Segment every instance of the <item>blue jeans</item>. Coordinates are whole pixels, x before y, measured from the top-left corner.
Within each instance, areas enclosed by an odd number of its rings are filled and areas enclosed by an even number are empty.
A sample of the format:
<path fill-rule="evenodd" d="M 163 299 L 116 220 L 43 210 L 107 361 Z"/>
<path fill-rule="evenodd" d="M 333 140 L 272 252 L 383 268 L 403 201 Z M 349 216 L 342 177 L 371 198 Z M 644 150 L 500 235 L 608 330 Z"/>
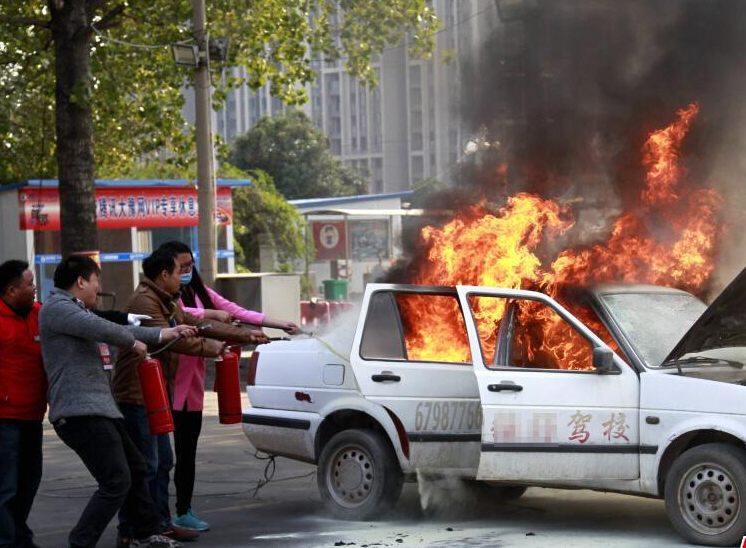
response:
<path fill-rule="evenodd" d="M 26 522 L 39 486 L 42 474 L 42 421 L 29 421 L 6 419 L 0 419 L 0 548 L 23 548 L 32 544 L 33 534 Z"/>
<path fill-rule="evenodd" d="M 163 529 L 171 525 L 168 490 L 170 481 L 170 472 L 173 467 L 174 463 L 169 434 L 151 435 L 146 413 L 144 406 L 120 403 L 119 407 L 124 417 L 125 429 L 144 457 L 147 468 L 146 481 L 157 512 L 158 519 Z M 120 536 L 132 537 L 131 521 L 126 512 L 120 510 L 118 527 Z"/>

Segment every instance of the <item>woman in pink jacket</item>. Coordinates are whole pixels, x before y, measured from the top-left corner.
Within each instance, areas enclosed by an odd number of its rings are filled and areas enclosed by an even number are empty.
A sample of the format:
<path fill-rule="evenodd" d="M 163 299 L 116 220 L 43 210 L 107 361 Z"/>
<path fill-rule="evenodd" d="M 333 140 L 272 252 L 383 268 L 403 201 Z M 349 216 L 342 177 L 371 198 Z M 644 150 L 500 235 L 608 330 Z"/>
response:
<path fill-rule="evenodd" d="M 174 481 L 176 489 L 176 517 L 173 521 L 176 525 L 202 531 L 209 529 L 209 524 L 197 518 L 191 508 L 191 502 L 195 478 L 196 447 L 201 429 L 206 367 L 204 357 L 181 355 L 175 379 L 172 407 L 175 429 L 174 433 L 175 459 Z M 301 329 L 292 322 L 270 319 L 262 313 L 245 309 L 223 297 L 203 283 L 196 269 L 193 255 L 189 247 L 181 242 L 172 241 L 161 245 L 176 250 L 182 285 L 181 305 L 184 310 L 198 317 L 225 322 L 235 319 L 245 323 L 281 329 L 290 334 L 297 334 Z"/>

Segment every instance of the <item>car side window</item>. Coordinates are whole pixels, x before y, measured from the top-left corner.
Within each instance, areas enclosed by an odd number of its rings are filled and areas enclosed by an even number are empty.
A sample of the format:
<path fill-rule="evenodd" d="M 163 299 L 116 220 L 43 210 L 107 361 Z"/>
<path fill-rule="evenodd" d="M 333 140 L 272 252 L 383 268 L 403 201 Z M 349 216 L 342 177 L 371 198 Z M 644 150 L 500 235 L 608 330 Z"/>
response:
<path fill-rule="evenodd" d="M 593 345 L 588 340 L 550 307 L 540 302 L 526 299 L 510 299 L 486 296 L 471 296 L 469 300 L 479 336 L 484 362 L 490 368 L 502 368 L 506 367 L 565 370 L 593 370 Z"/>
<path fill-rule="evenodd" d="M 593 370 L 593 345 L 552 309 L 543 303 L 527 300 L 517 300 L 511 336 L 508 342 L 509 346 L 507 366 L 512 367 L 573 370 Z"/>
<path fill-rule="evenodd" d="M 403 332 L 399 314 L 393 294 L 388 291 L 381 291 L 373 294 L 370 300 L 360 347 L 360 355 L 365 359 L 406 360 L 406 352 L 403 340 Z"/>
<path fill-rule="evenodd" d="M 447 295 L 390 291 L 379 291 L 371 296 L 361 341 L 360 354 L 363 359 L 373 360 L 378 359 L 385 360 L 471 364 L 471 355 L 462 312 L 456 295 Z"/>

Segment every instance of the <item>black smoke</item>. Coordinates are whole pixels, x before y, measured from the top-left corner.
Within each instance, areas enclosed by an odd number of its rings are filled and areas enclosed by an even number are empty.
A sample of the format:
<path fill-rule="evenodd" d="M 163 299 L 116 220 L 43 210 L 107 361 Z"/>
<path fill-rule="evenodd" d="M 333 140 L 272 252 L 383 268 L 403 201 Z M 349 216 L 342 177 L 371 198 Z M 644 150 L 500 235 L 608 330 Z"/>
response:
<path fill-rule="evenodd" d="M 643 180 L 640 150 L 649 132 L 673 122 L 676 111 L 692 102 L 700 103 L 701 112 L 686 141 L 682 155 L 693 184 L 707 184 L 718 168 L 722 146 L 743 150 L 732 142 L 744 143 L 746 72 L 746 2 L 734 0 L 558 0 L 527 2 L 532 7 L 518 20 L 499 22 L 484 44 L 477 58 L 464 63 L 461 109 L 464 125 L 473 131 L 485 124 L 491 137 L 502 141 L 501 155 L 494 155 L 472 170 L 470 181 L 484 188 L 494 188 L 494 163 L 505 161 L 510 167 L 507 191 L 528 190 L 556 196 L 568 191 L 583 195 L 586 185 L 610 185 L 622 201 L 635 200 Z"/>
<path fill-rule="evenodd" d="M 701 110 L 683 144 L 681 163 L 688 170 L 683 184 L 718 188 L 724 198 L 724 227 L 720 260 L 726 272 L 740 270 L 746 257 L 743 251 L 746 197 L 746 2 L 735 0 L 523 0 L 527 8 L 518 20 L 498 20 L 473 59 L 461 59 L 461 94 L 459 108 L 465 131 L 475 133 L 486 126 L 488 140 L 500 140 L 501 149 L 478 152 L 460 164 L 457 180 L 459 202 L 432 195 L 418 203 L 434 207 L 487 197 L 499 205 L 506 196 L 524 190 L 562 201 L 576 201 L 578 210 L 595 210 L 594 222 L 636 204 L 644 181 L 641 148 L 650 133 L 675 121 L 676 111 L 696 101 Z M 416 237 L 405 236 L 405 250 L 413 259 L 417 254 Z M 604 236 L 587 229 L 582 244 Z M 499 168 L 508 165 L 505 175 Z"/>

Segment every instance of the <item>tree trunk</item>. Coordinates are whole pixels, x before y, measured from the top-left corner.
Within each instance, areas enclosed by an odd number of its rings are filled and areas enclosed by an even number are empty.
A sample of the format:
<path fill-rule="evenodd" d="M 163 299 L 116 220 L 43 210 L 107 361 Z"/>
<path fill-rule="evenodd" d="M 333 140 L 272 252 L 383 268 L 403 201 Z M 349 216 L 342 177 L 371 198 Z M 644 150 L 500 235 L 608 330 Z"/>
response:
<path fill-rule="evenodd" d="M 63 255 L 83 251 L 98 251 L 98 242 L 94 180 L 94 162 L 92 132 L 91 85 L 89 42 L 90 38 L 89 17 L 87 13 L 87 0 L 50 0 L 49 4 L 52 17 L 52 28 L 55 50 L 56 145 L 59 185 L 61 225 L 61 246 Z"/>

